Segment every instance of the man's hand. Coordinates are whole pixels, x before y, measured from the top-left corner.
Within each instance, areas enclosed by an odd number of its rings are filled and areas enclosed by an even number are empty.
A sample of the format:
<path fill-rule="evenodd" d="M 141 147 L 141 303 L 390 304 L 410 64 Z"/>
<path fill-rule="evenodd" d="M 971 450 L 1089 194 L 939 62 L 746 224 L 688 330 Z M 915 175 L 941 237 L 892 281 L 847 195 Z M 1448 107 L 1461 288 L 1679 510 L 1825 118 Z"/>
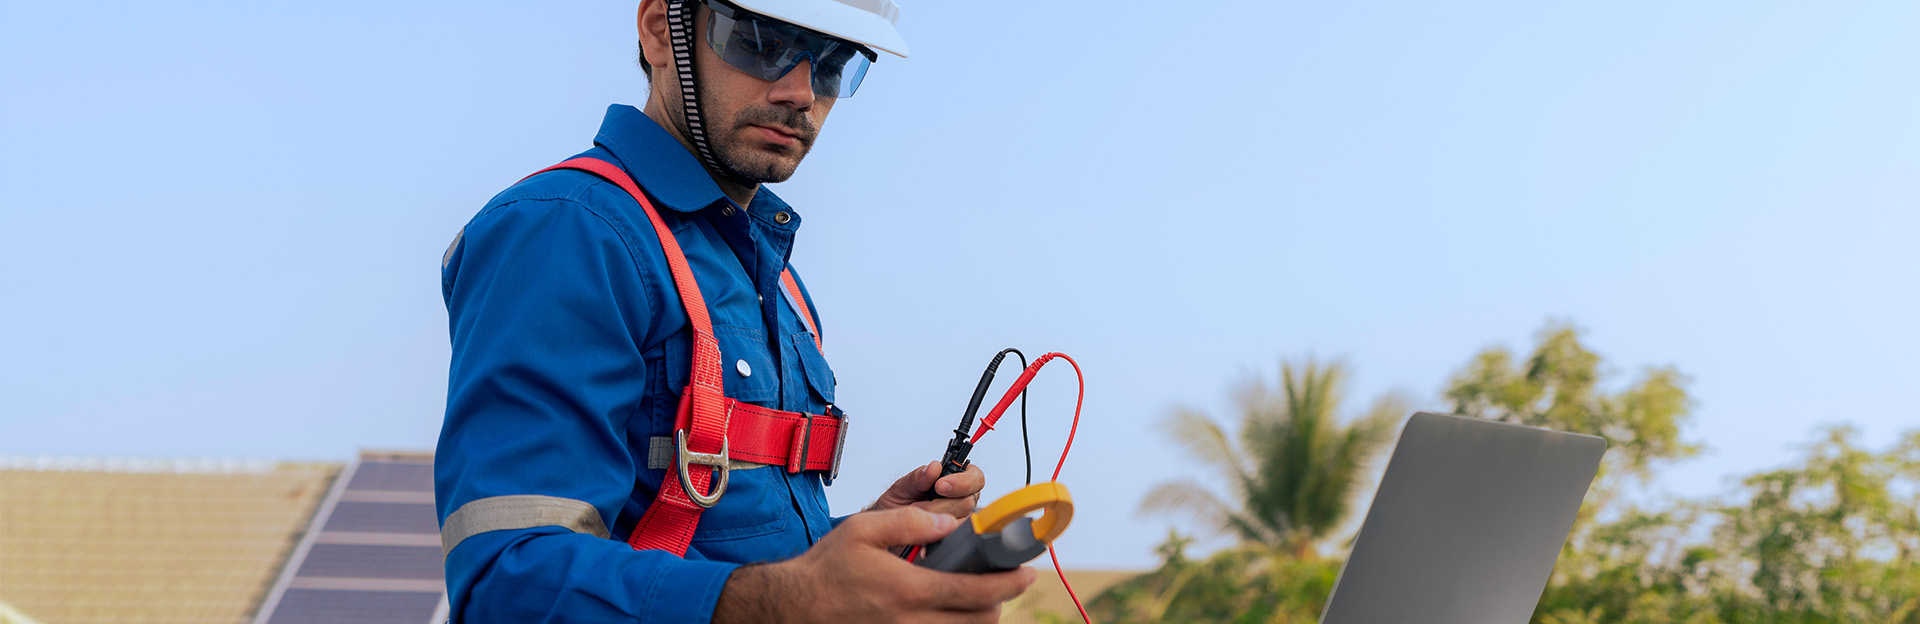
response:
<path fill-rule="evenodd" d="M 896 480 L 867 510 L 874 511 L 909 506 L 962 519 L 974 510 L 985 483 L 984 474 L 978 466 L 971 465 L 963 472 L 940 478 L 941 464 L 937 461 L 916 469 Z M 929 489 L 933 489 L 941 497 L 931 501 L 922 500 Z"/>
<path fill-rule="evenodd" d="M 777 622 L 998 622 L 1000 604 L 1019 595 L 1036 577 L 1035 569 L 1025 567 L 1007 572 L 972 574 L 940 572 L 908 563 L 890 552 L 891 547 L 935 542 L 961 523 L 949 515 L 910 508 L 863 512 L 851 516 L 799 557 L 781 563 L 742 566 L 731 575 L 721 594 L 712 619 L 715 623 Z"/>

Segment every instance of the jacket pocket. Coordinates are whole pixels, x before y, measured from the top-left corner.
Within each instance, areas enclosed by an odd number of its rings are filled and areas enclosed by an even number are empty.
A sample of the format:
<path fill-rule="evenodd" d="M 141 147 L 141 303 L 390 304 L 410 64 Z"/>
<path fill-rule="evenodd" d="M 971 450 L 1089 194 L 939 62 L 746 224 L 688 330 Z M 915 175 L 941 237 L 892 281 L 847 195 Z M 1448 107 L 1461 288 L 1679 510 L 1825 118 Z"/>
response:
<path fill-rule="evenodd" d="M 781 468 L 772 466 L 762 466 L 756 468 L 730 470 L 728 488 L 719 503 L 702 513 L 693 539 L 693 543 L 708 543 L 741 540 L 785 531 L 788 516 L 793 516 L 787 484 L 783 483 Z M 677 481 L 668 487 L 680 487 Z"/>
<path fill-rule="evenodd" d="M 766 405 L 777 399 L 778 393 L 776 369 L 771 355 L 768 350 L 765 333 L 758 329 L 715 325 L 714 332 L 720 353 L 719 367 L 725 396 L 744 402 Z M 683 330 L 688 334 L 685 338 L 670 339 L 667 343 L 667 379 L 670 390 L 677 394 L 683 390 L 690 381 L 691 353 L 691 330 Z"/>
<path fill-rule="evenodd" d="M 816 344 L 812 332 L 799 332 L 791 335 L 789 339 L 798 356 L 807 384 L 813 393 L 809 411 L 818 412 L 826 405 L 835 404 L 835 378 L 832 370 Z M 818 402 L 818 406 L 811 405 Z"/>

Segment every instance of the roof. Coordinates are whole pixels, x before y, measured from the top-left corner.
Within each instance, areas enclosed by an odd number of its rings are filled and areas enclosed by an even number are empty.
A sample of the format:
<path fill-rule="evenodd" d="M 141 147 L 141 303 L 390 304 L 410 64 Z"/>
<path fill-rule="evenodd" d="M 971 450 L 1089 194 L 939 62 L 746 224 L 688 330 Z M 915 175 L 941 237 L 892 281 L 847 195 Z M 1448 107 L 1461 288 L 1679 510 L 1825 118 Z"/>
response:
<path fill-rule="evenodd" d="M 343 467 L 336 463 L 283 463 L 250 461 L 0 458 L 0 600 L 21 614 L 47 624 L 98 622 L 175 622 L 244 623 L 274 581 L 285 558 L 301 536 L 315 508 Z"/>
<path fill-rule="evenodd" d="M 430 452 L 362 451 L 358 462 L 345 464 L 215 460 L 0 458 L 0 624 L 117 622 L 192 623 L 438 622 L 445 613 L 437 517 L 434 512 Z M 1003 610 L 1003 621 L 1015 624 L 1041 621 L 1042 613 L 1071 622 L 1078 615 L 1055 574 L 1043 569 L 1032 587 Z M 1071 570 L 1067 572 L 1083 602 L 1140 572 Z"/>

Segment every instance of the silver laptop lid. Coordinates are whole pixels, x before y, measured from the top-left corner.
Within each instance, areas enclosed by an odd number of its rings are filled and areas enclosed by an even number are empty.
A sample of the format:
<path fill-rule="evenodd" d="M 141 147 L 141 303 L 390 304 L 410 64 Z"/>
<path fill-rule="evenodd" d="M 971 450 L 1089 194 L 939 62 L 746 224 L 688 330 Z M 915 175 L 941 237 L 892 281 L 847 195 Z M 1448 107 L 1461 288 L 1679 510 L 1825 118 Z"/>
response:
<path fill-rule="evenodd" d="M 1322 624 L 1498 624 L 1527 622 L 1546 584 L 1606 447 L 1603 438 L 1440 414 L 1415 413 L 1405 425 L 1378 490 L 1322 615 Z"/>

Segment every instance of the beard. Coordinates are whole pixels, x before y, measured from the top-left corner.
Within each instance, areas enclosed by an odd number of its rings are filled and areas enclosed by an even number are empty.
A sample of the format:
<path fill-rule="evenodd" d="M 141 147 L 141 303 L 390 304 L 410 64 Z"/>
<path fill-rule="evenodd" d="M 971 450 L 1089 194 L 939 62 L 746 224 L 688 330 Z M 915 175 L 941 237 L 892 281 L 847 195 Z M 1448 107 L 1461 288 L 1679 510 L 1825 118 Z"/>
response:
<path fill-rule="evenodd" d="M 710 136 L 710 146 L 725 175 L 743 183 L 756 184 L 784 182 L 792 176 L 801 160 L 807 155 L 818 134 L 818 128 L 805 112 L 782 107 L 742 109 L 730 121 L 727 132 Z M 741 133 L 756 132 L 750 129 L 752 125 L 776 126 L 791 130 L 797 134 L 797 146 L 769 148 L 753 140 L 742 140 Z"/>

